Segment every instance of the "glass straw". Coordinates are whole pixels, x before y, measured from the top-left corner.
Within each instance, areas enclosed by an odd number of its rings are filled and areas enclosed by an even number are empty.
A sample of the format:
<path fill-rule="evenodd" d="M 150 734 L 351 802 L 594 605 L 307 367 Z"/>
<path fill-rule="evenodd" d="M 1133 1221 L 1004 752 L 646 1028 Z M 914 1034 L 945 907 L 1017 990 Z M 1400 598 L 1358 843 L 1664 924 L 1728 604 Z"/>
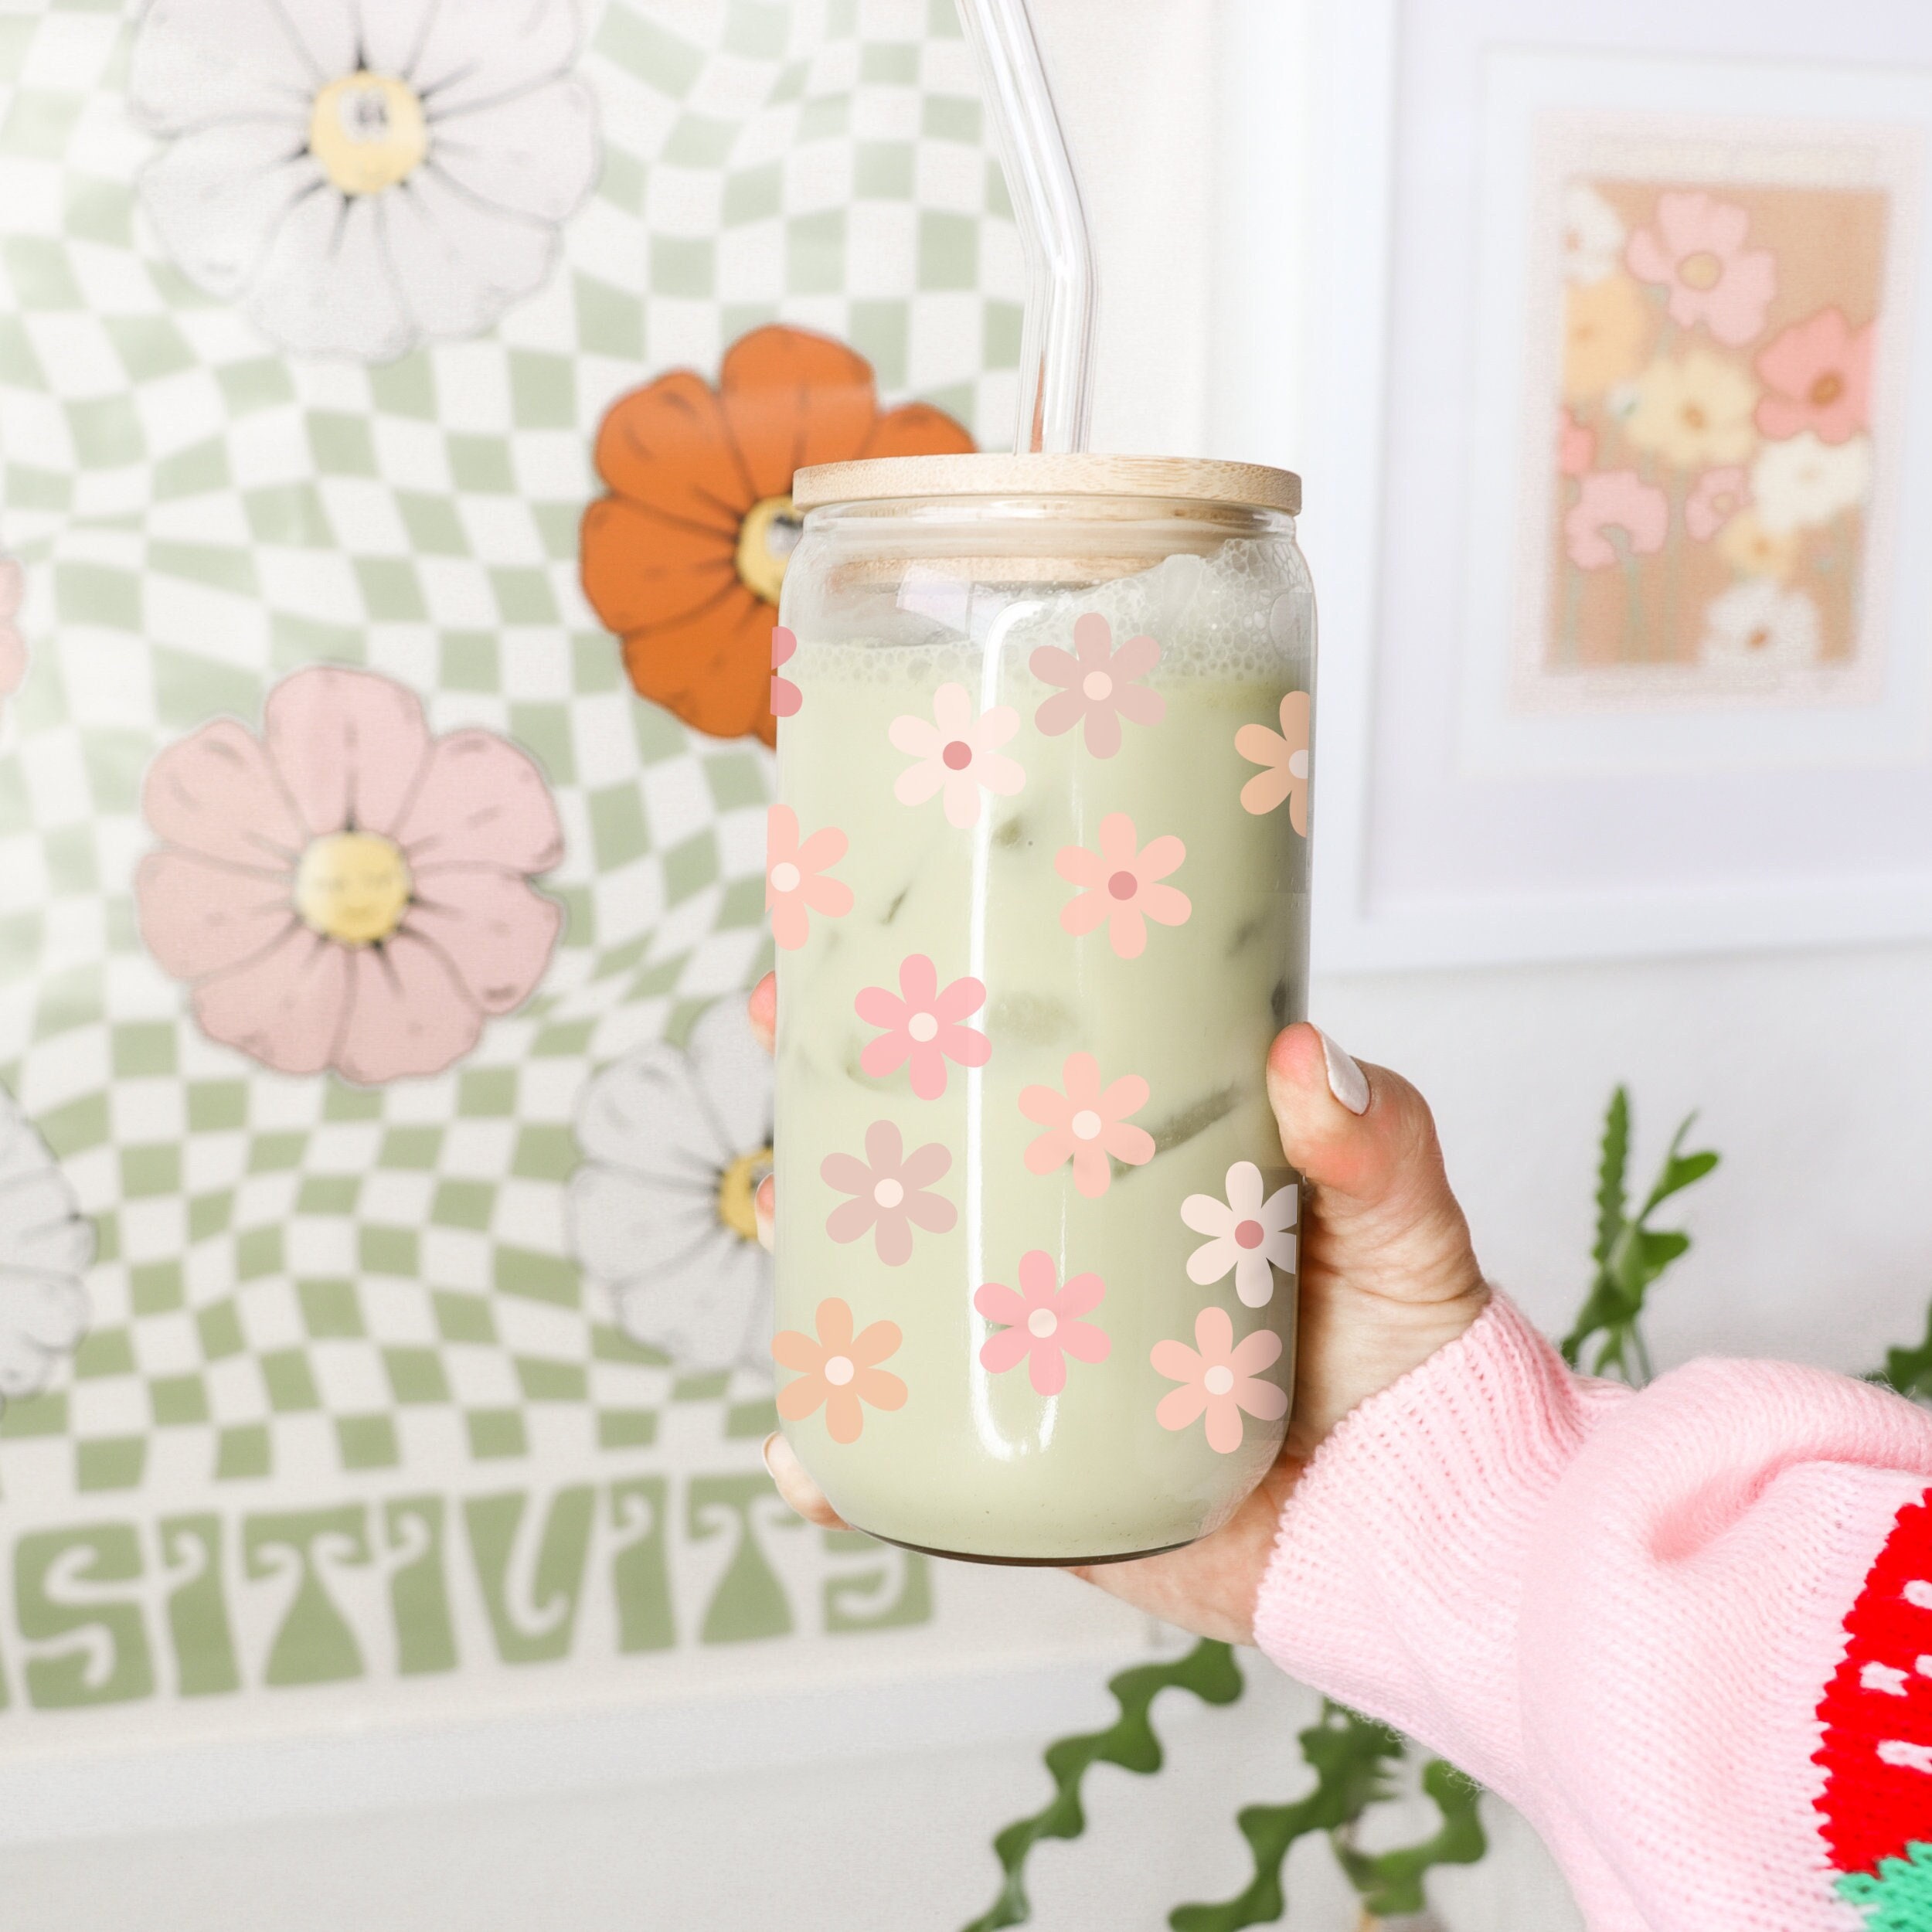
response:
<path fill-rule="evenodd" d="M 1090 240 L 1077 179 L 1024 0 L 957 0 L 962 24 L 974 46 L 1026 252 L 1028 270 L 1015 443 L 1015 453 L 1080 451 L 1087 447 L 1090 418 L 1097 279 Z"/>

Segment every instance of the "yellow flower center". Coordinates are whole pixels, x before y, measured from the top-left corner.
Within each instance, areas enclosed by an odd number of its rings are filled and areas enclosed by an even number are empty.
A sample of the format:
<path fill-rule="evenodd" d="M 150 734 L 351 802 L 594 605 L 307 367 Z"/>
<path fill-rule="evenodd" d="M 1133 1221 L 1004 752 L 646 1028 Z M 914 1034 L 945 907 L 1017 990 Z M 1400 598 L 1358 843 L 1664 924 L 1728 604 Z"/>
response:
<path fill-rule="evenodd" d="M 776 607 L 789 559 L 799 539 L 802 523 L 789 494 L 764 498 L 754 505 L 741 523 L 735 556 L 736 569 L 742 582 L 757 597 Z"/>
<path fill-rule="evenodd" d="M 716 1205 L 718 1220 L 747 1243 L 757 1239 L 754 1202 L 757 1189 L 771 1170 L 773 1150 L 767 1147 L 740 1157 L 725 1169 L 719 1181 Z"/>
<path fill-rule="evenodd" d="M 377 194 L 402 182 L 424 160 L 429 145 L 428 128 L 420 96 L 402 80 L 363 70 L 331 82 L 315 97 L 309 129 L 309 147 L 333 185 L 346 196 Z"/>
<path fill-rule="evenodd" d="M 1715 253 L 1701 250 L 1685 257 L 1678 267 L 1678 277 L 1687 287 L 1702 291 L 1713 288 L 1723 277 L 1723 262 Z"/>
<path fill-rule="evenodd" d="M 348 946 L 368 945 L 386 939 L 399 927 L 410 899 L 412 882 L 406 860 L 400 848 L 389 838 L 372 833 L 345 832 L 315 839 L 304 852 L 297 871 L 294 901 L 299 916 L 315 932 Z"/>

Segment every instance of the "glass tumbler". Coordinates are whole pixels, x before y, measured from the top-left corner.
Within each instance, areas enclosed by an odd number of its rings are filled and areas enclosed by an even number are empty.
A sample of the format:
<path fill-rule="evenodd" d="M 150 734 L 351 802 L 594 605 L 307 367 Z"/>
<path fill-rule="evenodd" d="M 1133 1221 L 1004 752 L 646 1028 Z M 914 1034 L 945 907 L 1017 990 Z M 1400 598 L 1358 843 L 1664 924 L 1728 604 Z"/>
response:
<path fill-rule="evenodd" d="M 778 776 L 767 860 L 780 991 L 775 1149 L 778 1405 L 788 1440 L 842 1516 L 872 1534 L 937 1554 L 1034 1564 L 1123 1559 L 1186 1543 L 1225 1522 L 1277 1454 L 1292 1389 L 1300 1181 L 1286 1165 L 1264 1088 L 1271 1036 L 1304 1012 L 1315 618 L 1311 580 L 1294 536 L 1299 481 L 1281 471 L 1175 459 L 990 455 L 883 459 L 801 471 L 794 485 L 804 530 L 787 573 L 774 651 Z"/>

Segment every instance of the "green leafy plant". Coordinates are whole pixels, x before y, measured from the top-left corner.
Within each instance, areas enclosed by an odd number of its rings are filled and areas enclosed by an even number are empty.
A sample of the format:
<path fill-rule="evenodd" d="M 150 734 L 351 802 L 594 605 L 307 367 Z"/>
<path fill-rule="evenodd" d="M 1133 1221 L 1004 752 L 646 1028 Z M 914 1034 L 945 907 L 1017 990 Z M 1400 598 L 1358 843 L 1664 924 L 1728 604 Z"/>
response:
<path fill-rule="evenodd" d="M 1932 1400 L 1932 1312 L 1929 1312 L 1926 1339 L 1917 1346 L 1895 1348 L 1887 1351 L 1884 1368 L 1869 1375 L 1866 1379 L 1889 1388 L 1899 1394 L 1924 1400 Z"/>

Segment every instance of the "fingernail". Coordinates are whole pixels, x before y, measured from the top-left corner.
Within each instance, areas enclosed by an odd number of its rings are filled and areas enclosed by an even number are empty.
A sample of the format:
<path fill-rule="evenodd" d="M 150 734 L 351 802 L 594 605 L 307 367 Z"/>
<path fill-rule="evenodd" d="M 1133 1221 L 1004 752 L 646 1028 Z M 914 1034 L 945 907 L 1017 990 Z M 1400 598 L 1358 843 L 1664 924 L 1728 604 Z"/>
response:
<path fill-rule="evenodd" d="M 1366 1113 L 1370 1100 L 1370 1090 L 1366 1077 L 1356 1061 L 1325 1033 L 1321 1034 L 1328 1083 L 1335 1099 L 1352 1114 L 1359 1116 Z"/>
<path fill-rule="evenodd" d="M 756 1234 L 760 1245 L 768 1254 L 775 1252 L 774 1213 L 775 1204 L 775 1189 L 773 1178 L 768 1175 L 760 1185 L 754 1195 L 753 1202 Z"/>
<path fill-rule="evenodd" d="M 777 1475 L 773 1465 L 771 1453 L 774 1444 L 780 1440 L 780 1432 L 774 1430 L 764 1439 L 760 1447 L 760 1457 L 768 1475 L 776 1482 Z"/>

